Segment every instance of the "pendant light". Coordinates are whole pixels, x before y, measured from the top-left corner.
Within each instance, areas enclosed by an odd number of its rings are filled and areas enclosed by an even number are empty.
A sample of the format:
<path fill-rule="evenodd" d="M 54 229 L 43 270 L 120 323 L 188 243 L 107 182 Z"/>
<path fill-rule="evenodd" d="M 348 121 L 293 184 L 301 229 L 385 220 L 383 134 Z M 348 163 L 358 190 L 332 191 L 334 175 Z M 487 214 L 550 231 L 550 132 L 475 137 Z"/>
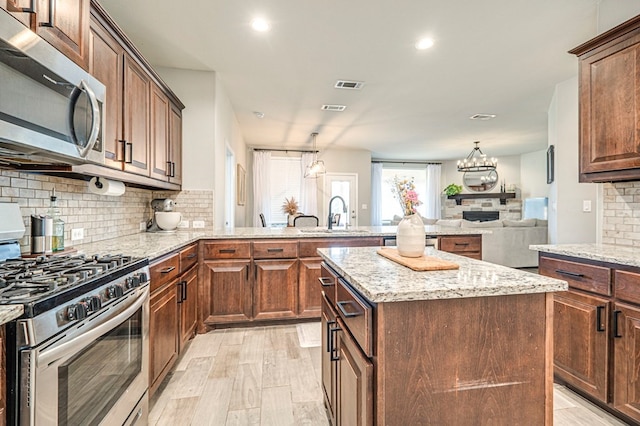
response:
<path fill-rule="evenodd" d="M 474 141 L 475 146 L 465 160 L 459 160 L 457 163 L 457 170 L 460 172 L 467 172 L 490 171 L 496 169 L 498 160 L 495 158 L 487 159 L 487 157 L 479 148 L 479 141 Z"/>
<path fill-rule="evenodd" d="M 306 167 L 304 177 L 307 178 L 317 178 L 321 175 L 325 175 L 326 171 L 323 159 L 322 161 L 317 159 L 316 138 L 319 133 L 315 132 L 311 134 L 313 141 L 313 161 Z"/>

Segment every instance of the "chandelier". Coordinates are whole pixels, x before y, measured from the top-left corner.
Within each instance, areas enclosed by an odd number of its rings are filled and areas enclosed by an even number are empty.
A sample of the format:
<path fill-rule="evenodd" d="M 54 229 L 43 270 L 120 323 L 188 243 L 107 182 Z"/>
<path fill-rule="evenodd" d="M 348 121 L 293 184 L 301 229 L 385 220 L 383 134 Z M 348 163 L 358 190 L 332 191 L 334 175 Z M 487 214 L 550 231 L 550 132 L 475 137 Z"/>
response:
<path fill-rule="evenodd" d="M 479 148 L 479 141 L 474 141 L 475 146 L 465 160 L 459 160 L 457 163 L 457 171 L 462 172 L 492 171 L 496 169 L 498 160 L 495 158 L 487 159 L 487 157 Z"/>
<path fill-rule="evenodd" d="M 316 138 L 319 133 L 315 132 L 311 134 L 313 141 L 313 161 L 306 167 L 304 177 L 307 178 L 317 178 L 321 175 L 325 175 L 326 171 L 323 159 L 322 161 L 317 159 Z"/>

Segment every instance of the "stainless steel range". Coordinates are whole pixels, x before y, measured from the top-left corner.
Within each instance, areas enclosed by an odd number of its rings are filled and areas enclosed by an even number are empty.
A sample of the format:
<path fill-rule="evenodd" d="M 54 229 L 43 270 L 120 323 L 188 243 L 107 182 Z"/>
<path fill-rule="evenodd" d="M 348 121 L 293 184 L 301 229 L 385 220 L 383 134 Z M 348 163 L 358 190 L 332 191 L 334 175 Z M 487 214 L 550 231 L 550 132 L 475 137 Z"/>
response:
<path fill-rule="evenodd" d="M 148 341 L 149 275 L 148 260 L 121 255 L 91 256 L 78 255 L 0 260 L 0 304 L 23 304 L 25 312 L 22 317 L 7 324 L 7 355 L 8 423 L 24 425 L 96 425 L 146 424 L 148 412 Z"/>

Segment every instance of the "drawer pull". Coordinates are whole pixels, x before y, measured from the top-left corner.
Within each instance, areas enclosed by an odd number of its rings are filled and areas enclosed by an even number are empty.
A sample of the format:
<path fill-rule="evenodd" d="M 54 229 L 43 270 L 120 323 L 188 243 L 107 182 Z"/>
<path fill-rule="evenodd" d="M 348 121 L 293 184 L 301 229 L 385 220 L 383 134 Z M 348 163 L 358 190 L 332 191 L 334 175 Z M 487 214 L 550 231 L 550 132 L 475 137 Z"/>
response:
<path fill-rule="evenodd" d="M 362 315 L 362 311 L 356 312 L 350 312 L 352 313 L 347 312 L 344 306 L 345 305 L 355 305 L 353 302 L 349 301 L 340 301 L 336 303 L 339 309 L 345 318 L 356 317 Z"/>
<path fill-rule="evenodd" d="M 179 290 L 179 297 L 177 301 L 178 304 L 182 303 L 184 299 L 184 286 L 185 282 L 184 281 L 180 281 L 177 283 Z"/>
<path fill-rule="evenodd" d="M 605 306 L 597 306 L 596 311 L 596 331 L 599 332 L 604 332 L 605 330 L 604 326 L 602 324 L 602 314 L 605 309 Z"/>
<path fill-rule="evenodd" d="M 330 336 L 331 350 L 330 361 L 338 361 L 339 359 L 336 346 L 334 343 L 334 333 L 343 330 L 338 326 L 334 327 L 336 328 L 330 328 L 329 330 Z"/>
<path fill-rule="evenodd" d="M 175 270 L 175 266 L 171 266 L 166 268 L 165 268 L 160 271 L 161 274 L 167 274 Z"/>
<path fill-rule="evenodd" d="M 613 337 L 615 338 L 619 338 L 623 337 L 619 332 L 619 317 L 622 312 L 622 311 L 617 310 L 612 314 L 614 315 L 613 322 Z"/>
<path fill-rule="evenodd" d="M 462 243 L 455 242 L 454 245 L 459 246 L 468 246 L 469 244 L 468 242 Z"/>
<path fill-rule="evenodd" d="M 197 253 L 192 253 L 186 256 L 187 259 L 192 259 L 196 257 L 197 255 Z"/>
<path fill-rule="evenodd" d="M 220 248 L 219 253 L 232 254 L 236 252 L 236 249 L 221 249 Z"/>
<path fill-rule="evenodd" d="M 330 287 L 334 285 L 334 283 L 332 279 L 327 277 L 320 277 L 318 279 L 320 283 L 323 287 Z"/>
<path fill-rule="evenodd" d="M 568 276 L 576 278 L 583 278 L 585 277 L 584 274 L 578 273 L 557 269 L 556 270 L 555 272 L 559 274 Z"/>
<path fill-rule="evenodd" d="M 331 353 L 332 351 L 331 326 L 337 322 L 333 320 L 329 321 L 327 321 L 327 349 L 327 353 Z"/>
<path fill-rule="evenodd" d="M 271 253 L 276 252 L 282 252 L 285 250 L 282 248 L 269 248 L 268 247 L 267 252 Z"/>

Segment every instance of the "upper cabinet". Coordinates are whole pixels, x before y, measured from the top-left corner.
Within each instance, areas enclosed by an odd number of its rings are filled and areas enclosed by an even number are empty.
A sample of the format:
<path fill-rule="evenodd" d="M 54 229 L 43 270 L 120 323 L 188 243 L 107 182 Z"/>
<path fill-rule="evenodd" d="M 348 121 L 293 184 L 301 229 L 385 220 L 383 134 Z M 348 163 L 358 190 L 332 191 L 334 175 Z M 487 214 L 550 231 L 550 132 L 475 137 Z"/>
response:
<path fill-rule="evenodd" d="M 9 12 L 18 20 L 63 53 L 70 59 L 86 70 L 88 66 L 89 17 L 90 0 L 0 0 L 0 6 Z"/>
<path fill-rule="evenodd" d="M 640 180 L 640 79 L 640 15 L 579 46 L 569 52 L 579 57 L 579 105 L 580 111 L 579 182 L 598 182 Z"/>

